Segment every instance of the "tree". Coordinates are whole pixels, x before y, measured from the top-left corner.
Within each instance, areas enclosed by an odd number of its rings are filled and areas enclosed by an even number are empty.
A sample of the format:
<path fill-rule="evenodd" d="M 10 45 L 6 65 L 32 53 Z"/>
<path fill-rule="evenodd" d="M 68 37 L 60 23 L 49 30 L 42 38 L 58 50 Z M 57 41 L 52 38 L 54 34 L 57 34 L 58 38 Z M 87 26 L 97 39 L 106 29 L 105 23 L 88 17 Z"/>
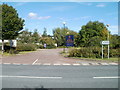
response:
<path fill-rule="evenodd" d="M 2 4 L 2 50 L 4 50 L 3 46 L 4 48 L 4 40 L 7 39 L 7 40 L 14 39 L 19 35 L 19 33 L 23 28 L 24 24 L 24 20 L 18 16 L 17 10 L 16 10 L 11 6 L 6 5 L 8 4 Z"/>
<path fill-rule="evenodd" d="M 47 29 L 45 27 L 43 33 L 42 37 L 47 37 Z"/>
<path fill-rule="evenodd" d="M 20 33 L 18 37 L 20 43 L 32 43 L 33 42 L 32 33 L 33 32 L 29 32 L 28 29 L 26 29 Z"/>
<path fill-rule="evenodd" d="M 37 31 L 37 29 L 35 29 L 32 36 L 33 38 L 33 42 L 35 43 L 39 43 L 40 39 L 40 37 Z"/>
<path fill-rule="evenodd" d="M 93 21 L 89 21 L 85 26 L 84 24 L 79 32 L 80 38 L 79 37 L 80 42 L 80 46 L 90 46 L 91 41 L 91 39 L 93 43 L 96 37 L 97 38 L 98 38 L 102 40 L 107 40 L 108 32 L 107 28 L 106 27 L 103 23 L 97 21 L 91 22 Z M 101 42 L 96 42 L 99 43 Z"/>
<path fill-rule="evenodd" d="M 56 42 L 58 46 L 64 46 L 65 44 L 65 36 L 68 35 L 74 35 L 75 40 L 73 41 L 77 41 L 76 40 L 78 33 L 77 33 L 74 31 L 70 30 L 67 28 L 63 29 L 65 28 L 55 28 L 53 31 L 53 35 Z M 74 44 L 76 45 L 78 43 L 75 42 Z"/>

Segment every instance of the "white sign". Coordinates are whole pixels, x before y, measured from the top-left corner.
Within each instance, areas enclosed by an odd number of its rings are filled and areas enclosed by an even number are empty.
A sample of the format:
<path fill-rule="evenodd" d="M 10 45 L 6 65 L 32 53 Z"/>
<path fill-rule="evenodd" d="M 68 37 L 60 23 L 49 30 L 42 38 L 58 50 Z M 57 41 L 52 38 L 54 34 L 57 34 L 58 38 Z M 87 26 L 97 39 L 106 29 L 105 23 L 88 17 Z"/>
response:
<path fill-rule="evenodd" d="M 10 46 L 12 47 L 16 47 L 17 45 L 17 41 L 15 40 L 10 40 Z"/>
<path fill-rule="evenodd" d="M 109 45 L 111 43 L 108 41 L 102 41 L 102 43 L 100 44 L 105 45 Z"/>

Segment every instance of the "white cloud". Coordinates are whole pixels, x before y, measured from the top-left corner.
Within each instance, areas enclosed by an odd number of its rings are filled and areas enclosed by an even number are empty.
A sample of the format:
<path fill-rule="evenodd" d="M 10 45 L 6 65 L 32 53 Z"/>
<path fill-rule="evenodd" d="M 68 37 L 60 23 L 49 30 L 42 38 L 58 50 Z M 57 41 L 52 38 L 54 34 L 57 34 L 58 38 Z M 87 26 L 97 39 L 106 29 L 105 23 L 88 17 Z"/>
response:
<path fill-rule="evenodd" d="M 42 17 L 38 17 L 38 19 L 48 19 L 52 17 L 50 16 L 46 16 Z"/>
<path fill-rule="evenodd" d="M 37 13 L 34 13 L 32 12 L 28 14 L 29 18 L 37 18 Z"/>
<path fill-rule="evenodd" d="M 100 4 L 96 5 L 96 7 L 105 7 L 107 5 L 103 4 Z"/>
<path fill-rule="evenodd" d="M 28 17 L 32 19 L 37 19 L 39 20 L 44 19 L 48 19 L 52 17 L 50 16 L 39 16 L 37 15 L 39 14 L 35 13 L 32 12 L 28 14 Z"/>

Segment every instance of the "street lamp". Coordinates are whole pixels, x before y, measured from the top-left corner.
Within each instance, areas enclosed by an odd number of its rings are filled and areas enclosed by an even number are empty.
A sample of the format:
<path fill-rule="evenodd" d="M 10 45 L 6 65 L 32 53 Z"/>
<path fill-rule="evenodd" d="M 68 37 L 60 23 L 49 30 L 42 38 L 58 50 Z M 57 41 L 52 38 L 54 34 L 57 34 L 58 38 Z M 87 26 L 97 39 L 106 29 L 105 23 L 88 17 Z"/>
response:
<path fill-rule="evenodd" d="M 109 58 L 109 43 L 108 45 L 108 60 Z M 109 40 L 109 29 L 108 31 L 108 42 Z M 109 27 L 111 25 L 108 24 L 105 26 Z"/>
<path fill-rule="evenodd" d="M 64 31 L 65 33 L 65 28 L 66 22 L 63 22 Z M 63 52 L 65 52 L 65 47 L 64 45 Z M 64 38 L 65 38 L 65 37 L 64 36 Z M 65 41 L 64 42 L 65 44 Z"/>
<path fill-rule="evenodd" d="M 109 40 L 109 30 L 108 32 L 108 42 Z M 106 26 L 109 27 L 111 25 L 107 24 Z"/>

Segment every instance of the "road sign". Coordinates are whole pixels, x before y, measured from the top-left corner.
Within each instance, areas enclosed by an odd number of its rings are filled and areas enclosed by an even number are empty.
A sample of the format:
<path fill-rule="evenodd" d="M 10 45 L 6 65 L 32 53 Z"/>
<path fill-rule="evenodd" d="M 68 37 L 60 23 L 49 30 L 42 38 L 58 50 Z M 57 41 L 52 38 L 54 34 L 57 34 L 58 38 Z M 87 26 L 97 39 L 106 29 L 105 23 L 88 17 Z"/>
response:
<path fill-rule="evenodd" d="M 66 46 L 74 46 L 74 35 L 67 35 L 66 38 Z"/>
<path fill-rule="evenodd" d="M 108 41 L 102 41 L 102 43 L 100 44 L 105 45 L 109 45 L 111 43 Z"/>

